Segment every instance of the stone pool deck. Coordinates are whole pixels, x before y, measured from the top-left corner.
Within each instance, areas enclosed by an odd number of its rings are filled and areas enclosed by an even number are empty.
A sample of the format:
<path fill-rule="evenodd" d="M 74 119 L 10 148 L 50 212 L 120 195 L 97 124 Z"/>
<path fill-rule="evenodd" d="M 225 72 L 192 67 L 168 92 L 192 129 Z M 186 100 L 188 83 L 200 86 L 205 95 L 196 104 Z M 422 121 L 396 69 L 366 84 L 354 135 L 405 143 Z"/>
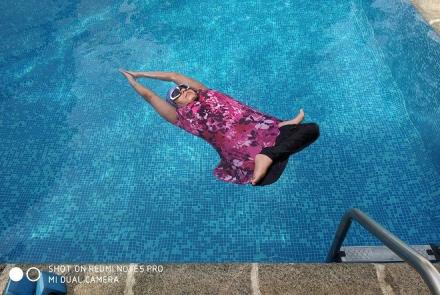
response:
<path fill-rule="evenodd" d="M 124 265 L 128 271 L 116 272 L 77 272 L 73 271 L 75 264 L 70 265 L 71 270 L 61 272 L 65 277 L 72 280 L 75 276 L 80 283 L 68 283 L 68 294 L 82 295 L 157 294 L 325 294 L 430 294 L 429 290 L 420 277 L 412 268 L 403 263 L 389 264 L 256 264 L 162 264 L 162 271 L 147 271 L 147 265 L 137 264 Z M 0 292 L 5 287 L 10 269 L 15 266 L 19 267 L 24 271 L 33 266 L 43 270 L 48 270 L 50 265 L 4 264 L 0 266 Z M 96 283 L 85 283 L 85 277 L 102 277 L 118 277 L 118 282 Z M 112 266 L 109 264 L 92 265 L 86 264 L 76 264 L 87 267 Z M 440 265 L 436 264 L 436 268 L 440 270 Z"/>
<path fill-rule="evenodd" d="M 433 27 L 436 32 L 440 35 L 440 1 L 438 0 L 411 0 L 414 5 L 422 15 L 427 22 Z"/>

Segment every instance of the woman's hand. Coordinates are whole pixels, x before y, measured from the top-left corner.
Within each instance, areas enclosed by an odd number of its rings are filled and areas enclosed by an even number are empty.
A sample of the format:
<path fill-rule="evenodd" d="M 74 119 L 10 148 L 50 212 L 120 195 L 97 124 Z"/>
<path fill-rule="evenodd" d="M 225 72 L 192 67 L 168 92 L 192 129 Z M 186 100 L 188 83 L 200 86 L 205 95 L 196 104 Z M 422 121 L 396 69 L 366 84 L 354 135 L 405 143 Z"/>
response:
<path fill-rule="evenodd" d="M 128 71 L 121 69 L 119 69 L 119 72 L 121 72 L 121 74 L 125 76 L 130 84 L 132 84 L 136 82 L 135 76 L 134 76 Z"/>
<path fill-rule="evenodd" d="M 131 71 L 123 70 L 125 72 L 131 75 L 136 79 L 140 77 L 143 77 L 142 72 Z"/>
<path fill-rule="evenodd" d="M 125 71 L 130 74 L 136 79 L 142 77 L 143 77 L 141 72 L 129 71 Z"/>

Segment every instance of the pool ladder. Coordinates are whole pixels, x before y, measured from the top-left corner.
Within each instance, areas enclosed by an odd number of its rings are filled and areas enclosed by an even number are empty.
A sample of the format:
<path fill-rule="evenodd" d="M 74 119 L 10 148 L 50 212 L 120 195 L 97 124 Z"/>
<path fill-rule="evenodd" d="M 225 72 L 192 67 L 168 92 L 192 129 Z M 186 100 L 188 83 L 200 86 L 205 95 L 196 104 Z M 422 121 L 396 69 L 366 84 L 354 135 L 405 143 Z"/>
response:
<path fill-rule="evenodd" d="M 391 251 L 414 268 L 421 276 L 433 294 L 440 295 L 440 274 L 430 261 L 425 256 L 434 256 L 437 261 L 440 255 L 438 246 L 432 245 L 430 250 L 425 251 L 426 255 L 423 255 L 423 252 L 415 250 L 406 244 L 401 240 L 372 219 L 360 210 L 356 208 L 352 208 L 346 212 L 342 218 L 336 233 L 327 257 L 327 262 L 350 262 L 341 258 L 346 254 L 340 249 L 345 239 L 353 219 L 355 220 L 378 239 L 384 243 Z M 345 247 L 349 250 L 357 247 Z M 365 249 L 375 247 L 359 247 Z M 351 262 L 355 262 L 353 259 Z"/>

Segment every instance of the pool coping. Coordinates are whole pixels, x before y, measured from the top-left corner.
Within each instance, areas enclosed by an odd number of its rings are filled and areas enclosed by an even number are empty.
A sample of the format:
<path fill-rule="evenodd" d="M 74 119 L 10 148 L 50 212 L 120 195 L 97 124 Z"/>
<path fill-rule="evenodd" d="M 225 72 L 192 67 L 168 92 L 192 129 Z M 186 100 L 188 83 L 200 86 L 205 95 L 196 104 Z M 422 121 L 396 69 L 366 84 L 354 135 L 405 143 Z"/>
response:
<path fill-rule="evenodd" d="M 432 0 L 411 0 L 413 4 L 417 9 L 423 17 L 428 24 L 440 35 L 440 1 Z"/>
<path fill-rule="evenodd" d="M 258 263 L 208 264 L 162 264 L 162 271 L 158 271 L 159 264 L 155 264 L 157 271 L 153 271 L 153 264 L 117 264 L 124 267 L 129 271 L 115 272 L 84 272 L 65 271 L 61 272 L 67 277 L 82 277 L 82 282 L 67 284 L 68 294 L 92 294 L 96 295 L 119 294 L 289 294 L 430 294 L 429 290 L 416 271 L 404 263 L 381 264 L 335 263 L 330 264 Z M 9 272 L 12 267 L 20 267 L 24 272 L 31 267 L 36 267 L 41 270 L 47 270 L 61 264 L 45 264 L 0 264 L 0 291 L 4 290 L 7 282 Z M 85 276 L 112 276 L 119 276 L 118 283 L 85 283 Z M 116 266 L 116 264 L 62 264 L 65 267 L 70 265 L 72 271 L 75 266 L 107 267 Z M 435 266 L 440 270 L 440 263 Z"/>

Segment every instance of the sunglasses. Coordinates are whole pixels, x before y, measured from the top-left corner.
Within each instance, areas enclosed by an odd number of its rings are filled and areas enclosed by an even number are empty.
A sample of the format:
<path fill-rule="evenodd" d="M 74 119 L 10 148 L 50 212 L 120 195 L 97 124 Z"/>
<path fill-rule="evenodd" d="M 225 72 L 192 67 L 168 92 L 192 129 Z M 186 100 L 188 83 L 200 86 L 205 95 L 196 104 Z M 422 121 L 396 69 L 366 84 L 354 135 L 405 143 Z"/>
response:
<path fill-rule="evenodd" d="M 182 92 L 182 91 L 187 90 L 190 88 L 189 85 L 183 84 L 179 84 L 181 85 L 176 86 L 174 90 L 172 92 L 170 96 L 170 99 L 174 101 L 175 100 L 181 96 Z"/>

